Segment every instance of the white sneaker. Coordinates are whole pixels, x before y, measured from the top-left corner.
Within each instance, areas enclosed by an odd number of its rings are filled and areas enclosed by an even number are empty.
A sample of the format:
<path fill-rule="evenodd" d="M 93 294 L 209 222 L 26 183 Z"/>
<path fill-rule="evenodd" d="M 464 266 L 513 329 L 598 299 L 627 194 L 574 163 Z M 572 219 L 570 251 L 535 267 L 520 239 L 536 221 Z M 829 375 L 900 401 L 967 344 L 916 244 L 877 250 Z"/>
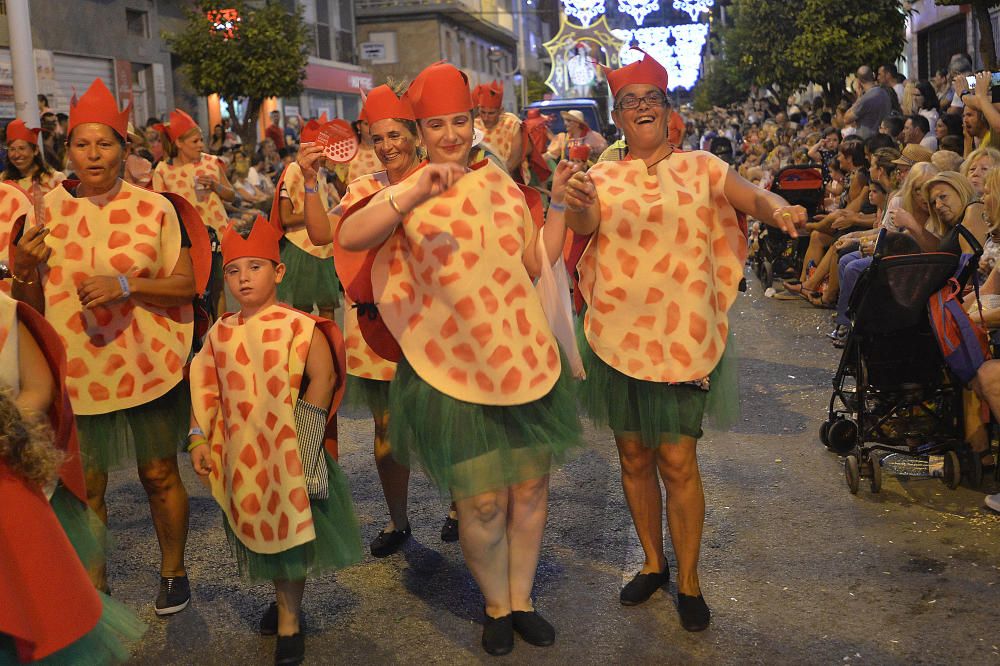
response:
<path fill-rule="evenodd" d="M 985 505 L 989 508 L 995 511 L 1000 512 L 1000 493 L 989 495 L 985 496 L 984 501 Z"/>

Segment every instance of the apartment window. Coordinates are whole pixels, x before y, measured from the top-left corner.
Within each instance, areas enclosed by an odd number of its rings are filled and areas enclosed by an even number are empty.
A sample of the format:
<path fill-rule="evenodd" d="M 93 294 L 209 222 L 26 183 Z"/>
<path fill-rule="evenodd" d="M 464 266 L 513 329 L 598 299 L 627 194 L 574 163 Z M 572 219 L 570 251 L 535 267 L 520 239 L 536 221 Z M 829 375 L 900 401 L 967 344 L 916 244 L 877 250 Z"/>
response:
<path fill-rule="evenodd" d="M 316 56 L 322 59 L 328 60 L 332 60 L 332 49 L 330 19 L 330 13 L 328 0 L 316 0 Z"/>
<path fill-rule="evenodd" d="M 149 31 L 148 12 L 146 11 L 131 9 L 126 9 L 126 14 L 127 34 L 144 38 L 149 38 Z"/>

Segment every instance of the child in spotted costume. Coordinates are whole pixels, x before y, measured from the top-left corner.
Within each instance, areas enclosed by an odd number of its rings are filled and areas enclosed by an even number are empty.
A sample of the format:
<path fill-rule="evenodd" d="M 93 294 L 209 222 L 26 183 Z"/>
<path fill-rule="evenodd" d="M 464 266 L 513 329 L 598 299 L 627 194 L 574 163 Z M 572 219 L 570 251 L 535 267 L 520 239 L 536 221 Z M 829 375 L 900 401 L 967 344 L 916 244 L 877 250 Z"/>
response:
<path fill-rule="evenodd" d="M 534 610 L 530 597 L 547 509 L 548 476 L 551 466 L 581 441 L 570 381 L 530 279 L 541 271 L 538 242 L 548 262 L 559 260 L 565 234 L 561 211 L 551 211 L 547 224 L 537 229 L 524 194 L 502 169 L 489 160 L 470 171 L 466 165 L 473 137 L 472 102 L 466 76 L 451 65 L 440 63 L 425 69 L 411 84 L 405 96 L 412 105 L 430 162 L 397 184 L 379 191 L 362 209 L 344 214 L 337 235 L 338 243 L 348 251 L 372 251 L 369 296 L 402 352 L 389 395 L 389 436 L 399 461 L 419 463 L 437 486 L 456 501 L 466 562 L 484 594 L 486 619 L 482 643 L 488 654 L 504 654 L 512 650 L 514 631 L 535 645 L 552 645 L 555 629 Z M 554 199 L 560 203 L 569 169 L 565 168 L 556 176 Z M 365 300 L 358 280 L 346 287 L 358 303 Z"/>
<path fill-rule="evenodd" d="M 213 326 L 191 366 L 192 427 L 189 436 L 192 466 L 210 488 L 225 517 L 225 529 L 242 575 L 249 580 L 273 580 L 277 597 L 259 621 L 263 635 L 278 635 L 275 664 L 299 664 L 305 653 L 299 617 L 306 577 L 357 562 L 361 557 L 360 535 L 346 479 L 336 462 L 336 411 L 344 389 L 344 343 L 335 324 L 277 303 L 276 287 L 286 272 L 280 261 L 277 232 L 260 216 L 248 231 L 230 227 L 222 238 L 225 284 L 240 304 L 240 312 L 223 316 Z"/>
<path fill-rule="evenodd" d="M 161 552 L 161 588 L 154 606 L 157 614 L 168 615 L 186 608 L 190 598 L 183 558 L 188 518 L 187 495 L 177 470 L 176 451 L 183 438 L 188 410 L 187 392 L 182 384 L 184 365 L 192 347 L 192 299 L 207 278 L 208 240 L 204 227 L 187 219 L 179 220 L 173 205 L 165 197 L 121 181 L 129 110 L 120 111 L 108 88 L 98 78 L 69 113 L 68 156 L 80 181 L 70 190 L 65 183 L 45 196 L 41 224 L 27 227 L 17 243 L 13 264 L 13 295 L 41 312 L 57 331 L 67 355 L 66 386 L 76 421 L 85 468 L 88 503 L 105 523 L 108 514 L 104 499 L 108 471 L 136 458 L 141 481 L 147 493 Z M 102 570 L 96 573 L 99 586 L 105 587 Z"/>
<path fill-rule="evenodd" d="M 664 480 L 668 496 L 667 517 L 678 565 L 678 609 L 684 629 L 698 631 L 707 628 L 711 616 L 700 590 L 697 567 L 704 513 L 704 498 L 696 457 L 696 445 L 705 411 L 722 416 L 739 408 L 733 371 L 727 372 L 725 352 L 731 339 L 727 312 L 735 300 L 746 254 L 746 240 L 739 226 L 736 209 L 795 235 L 795 225 L 805 222 L 805 210 L 746 182 L 718 158 L 704 151 L 675 152 L 667 138 L 669 111 L 666 102 L 667 72 L 649 56 L 617 71 L 606 70 L 615 104 L 613 119 L 623 131 L 630 151 L 626 160 L 602 162 L 570 179 L 567 197 L 569 227 L 578 234 L 592 236 L 579 264 L 579 288 L 588 307 L 577 336 L 588 377 L 581 388 L 582 405 L 596 423 L 610 425 L 619 449 L 624 490 L 646 559 L 641 571 L 621 590 L 621 604 L 640 604 L 670 580 L 662 540 L 662 498 L 656 470 Z"/>

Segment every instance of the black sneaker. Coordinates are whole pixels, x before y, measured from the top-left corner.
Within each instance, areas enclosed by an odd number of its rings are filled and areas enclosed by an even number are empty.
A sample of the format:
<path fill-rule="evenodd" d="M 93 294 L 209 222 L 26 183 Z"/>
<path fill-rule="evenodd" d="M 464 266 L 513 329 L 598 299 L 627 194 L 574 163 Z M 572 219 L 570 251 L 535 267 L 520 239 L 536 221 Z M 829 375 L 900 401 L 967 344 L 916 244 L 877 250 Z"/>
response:
<path fill-rule="evenodd" d="M 678 593 L 677 598 L 677 605 L 678 611 L 683 628 L 690 632 L 698 632 L 707 629 L 710 623 L 711 613 L 701 594 L 696 597 Z"/>
<path fill-rule="evenodd" d="M 513 628 L 512 615 L 508 614 L 500 618 L 492 618 L 486 614 L 482 638 L 482 646 L 487 653 L 494 656 L 500 656 L 510 653 L 513 648 Z"/>
<path fill-rule="evenodd" d="M 630 582 L 623 587 L 620 593 L 620 601 L 622 605 L 631 606 L 641 604 L 647 600 L 659 589 L 669 584 L 669 566 L 661 573 L 637 574 Z"/>
<path fill-rule="evenodd" d="M 175 577 L 161 577 L 159 593 L 155 602 L 154 609 L 157 616 L 167 616 L 175 614 L 185 609 L 190 604 L 190 588 L 187 576 L 177 576 Z"/>
<path fill-rule="evenodd" d="M 381 531 L 370 544 L 370 550 L 373 557 L 380 558 L 388 557 L 398 551 L 403 544 L 411 537 L 411 529 L 409 525 L 403 530 Z"/>
<path fill-rule="evenodd" d="M 537 646 L 543 647 L 552 645 L 555 640 L 555 631 L 552 625 L 535 611 L 512 611 L 512 618 L 513 628 L 527 643 Z"/>
<path fill-rule="evenodd" d="M 275 654 L 275 666 L 292 666 L 301 664 L 305 656 L 304 636 L 301 631 L 291 636 L 278 636 Z"/>
<path fill-rule="evenodd" d="M 448 516 L 443 524 L 441 532 L 441 540 L 445 542 L 454 542 L 459 540 L 459 524 L 457 518 L 453 518 Z"/>

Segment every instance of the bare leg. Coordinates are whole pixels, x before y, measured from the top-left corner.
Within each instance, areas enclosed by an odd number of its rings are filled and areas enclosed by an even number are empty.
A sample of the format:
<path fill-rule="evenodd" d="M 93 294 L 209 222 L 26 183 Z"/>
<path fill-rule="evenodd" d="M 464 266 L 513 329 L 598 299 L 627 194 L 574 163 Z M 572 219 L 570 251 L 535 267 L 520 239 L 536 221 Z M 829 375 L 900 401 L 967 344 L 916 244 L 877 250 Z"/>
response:
<path fill-rule="evenodd" d="M 636 433 L 615 433 L 621 465 L 623 489 L 645 558 L 641 573 L 661 573 L 666 567 L 666 559 L 663 553 L 663 540 L 662 523 L 663 501 L 655 464 L 656 451 L 642 445 Z"/>
<path fill-rule="evenodd" d="M 188 496 L 180 478 L 176 456 L 151 461 L 139 467 L 139 476 L 148 497 L 154 526 L 161 551 L 161 577 L 185 576 L 184 551 L 188 529 Z"/>
<path fill-rule="evenodd" d="M 106 527 L 108 519 L 105 497 L 108 480 L 107 472 L 87 469 L 85 481 L 87 493 L 87 503 Z M 106 560 L 102 557 L 99 562 L 95 562 L 89 569 L 88 574 L 96 589 L 107 591 Z"/>
<path fill-rule="evenodd" d="M 276 601 L 278 610 L 278 636 L 291 636 L 300 632 L 301 605 L 305 586 L 305 580 L 287 581 L 275 580 Z"/>
<path fill-rule="evenodd" d="M 678 591 L 684 595 L 696 596 L 701 594 L 697 571 L 705 512 L 704 494 L 696 454 L 697 439 L 681 435 L 676 443 L 662 443 L 657 452 L 657 465 L 666 487 L 669 500 L 667 507 L 667 519 L 678 567 L 677 579 Z"/>
<path fill-rule="evenodd" d="M 409 526 L 407 514 L 408 486 L 410 471 L 407 467 L 398 463 L 393 457 L 390 444 L 386 438 L 388 418 L 388 412 L 375 417 L 374 454 L 378 473 L 390 516 L 390 522 L 384 530 L 388 532 L 399 529 L 404 529 Z"/>
<path fill-rule="evenodd" d="M 825 253 L 814 271 L 813 276 L 803 283 L 804 288 L 813 291 L 818 290 L 831 270 L 831 253 L 835 259 L 837 256 L 836 251 L 831 248 Z"/>
<path fill-rule="evenodd" d="M 461 526 L 459 539 L 468 568 L 477 582 L 484 597 L 487 615 L 494 618 L 506 616 L 511 612 L 509 569 L 509 551 L 507 535 L 507 515 L 509 491 L 505 489 L 497 492 L 490 492 L 459 500 L 455 503 Z"/>
<path fill-rule="evenodd" d="M 507 537 L 509 556 L 509 594 L 512 610 L 521 611 L 533 611 L 531 595 L 547 514 L 547 508 L 549 475 L 541 478 L 523 482 L 510 487 L 507 520 Z"/>
<path fill-rule="evenodd" d="M 817 231 L 813 231 L 810 235 L 810 241 L 805 255 L 803 261 L 802 271 L 800 277 L 800 281 L 805 282 L 807 278 L 807 272 L 810 261 L 816 265 L 820 262 L 825 252 L 827 246 L 833 241 L 833 237 L 827 234 Z"/>

